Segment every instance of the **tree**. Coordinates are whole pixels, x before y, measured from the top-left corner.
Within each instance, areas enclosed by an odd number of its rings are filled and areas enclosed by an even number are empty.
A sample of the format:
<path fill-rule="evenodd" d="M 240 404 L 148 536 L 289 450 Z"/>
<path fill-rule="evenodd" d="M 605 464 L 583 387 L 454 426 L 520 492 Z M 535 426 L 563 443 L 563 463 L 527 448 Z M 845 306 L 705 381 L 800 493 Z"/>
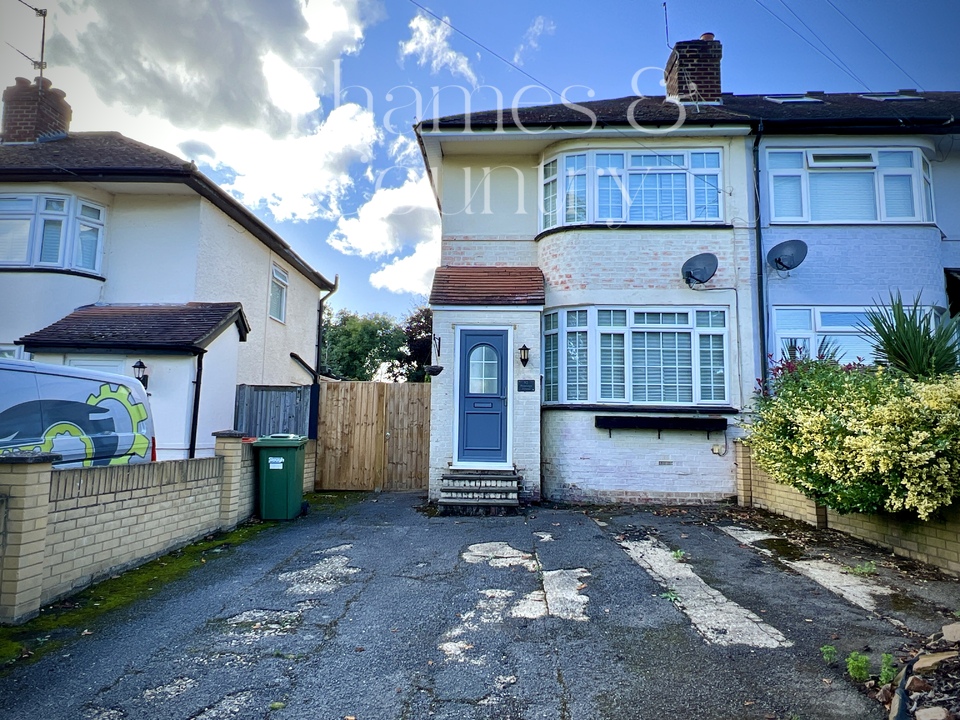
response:
<path fill-rule="evenodd" d="M 403 322 L 402 329 L 406 339 L 398 361 L 391 370 L 391 374 L 394 379 L 404 379 L 409 382 L 425 382 L 427 377 L 425 368 L 431 364 L 431 355 L 433 338 L 432 311 L 429 307 L 422 305 L 413 309 Z"/>
<path fill-rule="evenodd" d="M 360 315 L 344 309 L 331 316 L 325 317 L 324 332 L 324 343 L 325 363 L 333 373 L 345 379 L 370 381 L 384 368 L 388 369 L 401 360 L 401 348 L 405 342 L 404 331 L 390 315 L 376 313 Z"/>

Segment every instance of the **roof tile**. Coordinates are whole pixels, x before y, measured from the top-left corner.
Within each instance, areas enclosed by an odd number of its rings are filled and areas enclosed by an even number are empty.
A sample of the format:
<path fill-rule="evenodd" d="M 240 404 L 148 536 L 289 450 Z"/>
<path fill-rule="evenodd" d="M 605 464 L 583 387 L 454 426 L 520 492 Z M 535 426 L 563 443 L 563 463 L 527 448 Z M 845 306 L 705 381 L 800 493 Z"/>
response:
<path fill-rule="evenodd" d="M 543 305 L 545 301 L 543 272 L 537 267 L 445 266 L 436 270 L 430 298 L 430 305 Z"/>

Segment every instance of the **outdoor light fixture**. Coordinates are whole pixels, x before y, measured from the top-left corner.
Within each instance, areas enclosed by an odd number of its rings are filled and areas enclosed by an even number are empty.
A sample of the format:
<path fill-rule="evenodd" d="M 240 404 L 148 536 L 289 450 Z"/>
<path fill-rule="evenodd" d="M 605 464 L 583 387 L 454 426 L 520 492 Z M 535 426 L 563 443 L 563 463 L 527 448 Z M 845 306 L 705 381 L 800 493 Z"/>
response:
<path fill-rule="evenodd" d="M 139 380 L 145 389 L 148 387 L 148 376 L 146 373 L 147 367 L 142 360 L 138 360 L 133 366 L 136 379 Z"/>
<path fill-rule="evenodd" d="M 530 353 L 530 349 L 524 343 L 519 349 L 519 358 L 522 366 L 526 367 L 529 361 Z"/>

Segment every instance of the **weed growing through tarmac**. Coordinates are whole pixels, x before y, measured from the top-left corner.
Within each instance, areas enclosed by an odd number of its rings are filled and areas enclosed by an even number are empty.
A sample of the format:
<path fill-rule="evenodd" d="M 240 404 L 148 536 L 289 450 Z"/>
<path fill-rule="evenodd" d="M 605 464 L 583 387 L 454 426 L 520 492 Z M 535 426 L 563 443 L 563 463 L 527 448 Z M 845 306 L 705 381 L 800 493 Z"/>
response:
<path fill-rule="evenodd" d="M 831 645 L 824 645 L 819 648 L 823 659 L 827 664 L 831 664 L 837 659 L 837 650 L 835 646 Z"/>
<path fill-rule="evenodd" d="M 677 550 L 673 550 L 671 554 L 674 560 L 678 562 L 683 562 L 688 554 L 684 550 L 680 549 L 675 549 Z"/>
<path fill-rule="evenodd" d="M 680 595 L 674 590 L 671 589 L 667 591 L 660 594 L 660 598 L 667 600 L 675 604 L 679 604 L 680 600 Z"/>
<path fill-rule="evenodd" d="M 891 653 L 883 653 L 881 657 L 881 668 L 878 680 L 878 684 L 882 686 L 892 682 L 896 675 L 896 670 L 894 658 Z"/>
<path fill-rule="evenodd" d="M 848 674 L 854 681 L 861 682 L 866 682 L 870 676 L 870 663 L 869 656 L 853 650 L 846 658 L 846 665 Z"/>
<path fill-rule="evenodd" d="M 877 569 L 875 561 L 867 561 L 851 568 L 852 572 L 860 576 L 871 576 L 877 574 Z"/>

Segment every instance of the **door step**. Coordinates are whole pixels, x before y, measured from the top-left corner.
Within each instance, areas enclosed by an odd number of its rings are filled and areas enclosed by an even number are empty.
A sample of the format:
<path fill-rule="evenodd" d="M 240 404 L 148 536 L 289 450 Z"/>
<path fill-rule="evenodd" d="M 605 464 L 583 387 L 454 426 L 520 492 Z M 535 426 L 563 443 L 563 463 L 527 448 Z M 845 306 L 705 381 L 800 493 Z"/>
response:
<path fill-rule="evenodd" d="M 442 506 L 489 507 L 519 507 L 519 490 L 522 477 L 513 472 L 505 471 L 481 472 L 471 471 L 445 474 L 441 477 L 440 497 L 437 503 Z"/>

